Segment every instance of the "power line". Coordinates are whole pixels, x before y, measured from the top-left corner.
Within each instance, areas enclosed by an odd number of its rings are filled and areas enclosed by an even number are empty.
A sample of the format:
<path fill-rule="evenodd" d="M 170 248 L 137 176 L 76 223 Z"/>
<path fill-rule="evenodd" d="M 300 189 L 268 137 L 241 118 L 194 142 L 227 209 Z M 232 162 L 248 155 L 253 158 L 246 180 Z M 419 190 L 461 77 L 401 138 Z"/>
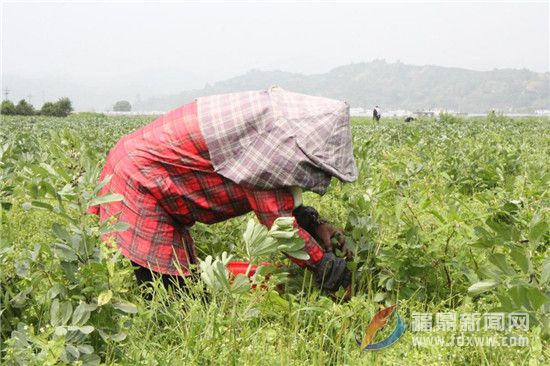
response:
<path fill-rule="evenodd" d="M 12 92 L 8 89 L 6 87 L 3 91 L 4 96 L 4 100 L 8 100 L 9 93 Z"/>

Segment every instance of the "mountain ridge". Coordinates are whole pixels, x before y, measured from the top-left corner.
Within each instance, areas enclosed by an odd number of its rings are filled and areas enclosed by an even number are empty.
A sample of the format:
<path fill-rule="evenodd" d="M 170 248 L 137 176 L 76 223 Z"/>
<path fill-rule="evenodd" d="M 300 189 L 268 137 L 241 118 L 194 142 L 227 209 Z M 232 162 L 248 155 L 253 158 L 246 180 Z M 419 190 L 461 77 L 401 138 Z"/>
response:
<path fill-rule="evenodd" d="M 428 65 L 408 65 L 400 62 L 388 63 L 383 60 L 376 60 L 368 62 L 353 63 L 336 67 L 323 74 L 302 74 L 276 70 L 266 71 L 253 69 L 243 74 L 208 85 L 201 89 L 193 89 L 170 95 L 149 99 L 135 105 L 135 110 L 169 110 L 201 96 L 243 91 L 264 89 L 274 84 L 292 91 L 338 99 L 347 101 L 352 107 L 371 108 L 376 104 L 387 110 L 397 109 L 420 110 L 434 108 L 474 113 L 494 109 L 511 112 L 526 112 L 541 109 L 550 109 L 550 72 L 539 73 L 525 69 L 496 69 L 489 71 L 480 71 L 454 67 L 447 67 Z"/>

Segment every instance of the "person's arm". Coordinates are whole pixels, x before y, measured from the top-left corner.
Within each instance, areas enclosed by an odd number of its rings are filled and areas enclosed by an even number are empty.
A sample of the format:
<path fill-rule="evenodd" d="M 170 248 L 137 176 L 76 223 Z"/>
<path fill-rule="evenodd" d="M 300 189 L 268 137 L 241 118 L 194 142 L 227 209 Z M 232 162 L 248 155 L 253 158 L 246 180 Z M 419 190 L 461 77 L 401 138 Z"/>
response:
<path fill-rule="evenodd" d="M 294 197 L 290 191 L 282 190 L 261 191 L 257 190 L 247 190 L 247 197 L 260 222 L 270 228 L 277 217 L 285 216 L 295 216 L 298 229 L 298 235 L 305 240 L 305 251 L 309 253 L 310 259 L 305 261 L 290 257 L 292 261 L 302 267 L 307 267 L 313 272 L 316 282 L 323 288 L 330 291 L 336 291 L 341 286 L 348 289 L 351 282 L 351 272 L 346 268 L 346 260 L 336 257 L 332 251 L 325 252 L 313 237 L 317 237 L 330 245 L 330 238 L 334 233 L 330 224 L 321 222 L 317 220 L 307 221 L 308 217 L 307 212 L 311 213 L 311 208 L 301 205 L 295 207 Z"/>
<path fill-rule="evenodd" d="M 246 190 L 247 197 L 251 207 L 262 224 L 270 228 L 277 217 L 289 217 L 293 216 L 294 204 L 294 196 L 287 190 L 280 189 L 278 190 Z M 324 253 L 322 248 L 308 232 L 300 227 L 296 221 L 295 225 L 298 226 L 298 235 L 305 240 L 305 251 L 309 254 L 310 259 L 306 261 L 290 257 L 292 261 L 301 267 L 312 267 L 321 260 Z"/>

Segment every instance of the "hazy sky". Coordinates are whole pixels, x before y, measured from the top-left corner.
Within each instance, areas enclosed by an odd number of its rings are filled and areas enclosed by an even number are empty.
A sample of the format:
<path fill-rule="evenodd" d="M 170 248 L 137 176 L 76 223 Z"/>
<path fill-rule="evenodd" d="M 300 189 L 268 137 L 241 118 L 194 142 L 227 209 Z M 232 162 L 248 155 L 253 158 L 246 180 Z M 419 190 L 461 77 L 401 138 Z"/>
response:
<path fill-rule="evenodd" d="M 453 66 L 481 70 L 500 68 L 526 68 L 537 71 L 549 71 L 549 2 L 452 2 L 282 3 L 244 3 L 124 2 L 110 3 L 102 2 L 70 3 L 4 2 L 2 6 L 2 74 L 26 78 L 54 78 L 84 85 L 101 85 L 113 79 L 135 86 L 135 93 L 152 94 L 163 92 L 169 93 L 197 87 L 253 69 L 280 70 L 307 73 L 322 73 L 340 65 L 383 58 L 391 62 L 399 60 L 405 63 Z"/>

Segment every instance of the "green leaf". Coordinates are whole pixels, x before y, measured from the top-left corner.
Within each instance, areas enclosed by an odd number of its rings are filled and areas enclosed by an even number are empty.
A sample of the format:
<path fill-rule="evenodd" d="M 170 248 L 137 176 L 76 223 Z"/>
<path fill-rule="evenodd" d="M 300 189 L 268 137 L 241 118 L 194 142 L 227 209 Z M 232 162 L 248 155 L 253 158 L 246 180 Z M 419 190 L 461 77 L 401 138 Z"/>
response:
<path fill-rule="evenodd" d="M 267 229 L 262 225 L 257 223 L 251 218 L 247 223 L 246 229 L 243 234 L 243 238 L 245 242 L 249 245 L 253 246 L 264 240 L 267 235 Z"/>
<path fill-rule="evenodd" d="M 231 293 L 231 287 L 229 277 L 229 271 L 227 270 L 227 266 L 232 257 L 225 252 L 223 252 L 220 259 L 218 255 L 214 260 L 211 256 L 207 256 L 204 261 L 200 261 L 200 267 L 201 277 L 205 284 L 214 292 L 218 292 Z"/>
<path fill-rule="evenodd" d="M 55 298 L 61 293 L 65 293 L 66 291 L 65 287 L 62 284 L 56 283 L 49 289 L 47 293 L 47 297 L 50 299 L 54 299 Z"/>
<path fill-rule="evenodd" d="M 111 232 L 122 232 L 128 230 L 130 227 L 130 225 L 124 222 L 117 222 L 115 225 L 105 224 L 100 227 L 99 234 L 102 235 Z"/>
<path fill-rule="evenodd" d="M 544 285 L 544 283 L 548 283 L 550 279 L 550 256 L 547 256 L 544 261 L 541 276 L 541 281 Z"/>
<path fill-rule="evenodd" d="M 531 286 L 527 286 L 526 289 L 527 296 L 532 306 L 532 310 L 538 310 L 538 309 L 549 301 L 549 298 L 541 291 L 537 288 Z"/>
<path fill-rule="evenodd" d="M 518 205 L 514 202 L 510 201 L 506 203 L 502 206 L 502 208 L 503 210 L 509 213 L 514 213 L 518 211 L 519 209 Z"/>
<path fill-rule="evenodd" d="M 83 366 L 97 366 L 101 363 L 101 359 L 98 355 L 94 354 L 86 354 L 81 357 L 80 360 L 81 361 Z"/>
<path fill-rule="evenodd" d="M 70 344 L 69 344 L 65 346 L 65 351 L 71 355 L 74 359 L 78 359 L 80 355 L 80 353 L 78 349 L 74 346 Z"/>
<path fill-rule="evenodd" d="M 133 304 L 128 302 L 123 302 L 119 303 L 114 303 L 113 306 L 114 308 L 129 314 L 136 314 L 138 311 L 137 306 Z"/>
<path fill-rule="evenodd" d="M 511 226 L 497 220 L 493 218 L 490 218 L 486 220 L 486 224 L 503 240 L 508 241 L 511 239 L 512 235 L 512 228 Z"/>
<path fill-rule="evenodd" d="M 60 303 L 57 298 L 52 301 L 50 308 L 50 323 L 54 326 L 61 325 L 65 325 L 71 317 L 72 313 L 72 304 L 68 301 Z"/>
<path fill-rule="evenodd" d="M 250 282 L 248 277 L 244 274 L 239 274 L 233 279 L 233 283 L 231 285 L 231 292 L 237 294 L 242 294 L 250 291 Z"/>
<path fill-rule="evenodd" d="M 39 186 L 48 194 L 52 197 L 50 198 L 57 198 L 58 196 L 56 189 L 50 184 L 49 183 L 45 181 L 41 181 Z"/>
<path fill-rule="evenodd" d="M 60 320 L 59 318 L 60 324 L 64 325 L 68 322 L 71 317 L 73 311 L 73 307 L 71 303 L 72 302 L 67 301 L 62 303 L 61 303 L 59 308 Z"/>
<path fill-rule="evenodd" d="M 272 238 L 279 239 L 288 239 L 292 238 L 295 234 L 293 231 L 289 231 L 275 230 L 276 231 L 271 230 L 270 229 L 269 234 Z"/>
<path fill-rule="evenodd" d="M 493 239 L 484 238 L 480 238 L 472 244 L 470 245 L 475 248 L 486 249 L 493 247 L 496 243 L 497 242 Z"/>
<path fill-rule="evenodd" d="M 527 298 L 526 287 L 523 285 L 517 285 L 508 289 L 508 294 L 511 299 L 514 303 L 515 309 L 513 310 L 517 310 L 519 309 L 526 304 Z"/>
<path fill-rule="evenodd" d="M 78 257 L 73 249 L 69 246 L 65 244 L 59 243 L 53 243 L 51 246 L 54 253 L 55 253 L 57 257 L 63 261 L 69 262 L 78 260 Z"/>
<path fill-rule="evenodd" d="M 127 333 L 123 332 L 119 332 L 119 333 L 112 335 L 109 338 L 114 341 L 116 342 L 120 342 L 127 338 Z"/>
<path fill-rule="evenodd" d="M 310 257 L 308 253 L 304 251 L 297 251 L 293 252 L 286 252 L 286 254 L 290 257 L 302 260 L 309 260 L 310 258 Z"/>
<path fill-rule="evenodd" d="M 496 254 L 492 254 L 489 258 L 489 261 L 499 268 L 503 273 L 508 275 L 512 275 L 516 274 L 516 272 L 513 268 L 506 260 L 506 256 L 504 254 L 498 253 L 494 253 Z"/>
<path fill-rule="evenodd" d="M 535 215 L 532 220 L 530 224 L 530 230 L 528 236 L 529 241 L 532 242 L 536 242 L 546 233 L 548 229 L 548 225 L 545 220 L 540 217 L 539 215 Z"/>
<path fill-rule="evenodd" d="M 121 194 L 111 193 L 95 197 L 90 200 L 88 204 L 88 207 L 108 203 L 120 201 L 121 201 L 125 198 Z"/>
<path fill-rule="evenodd" d="M 284 309 L 288 309 L 291 307 L 291 303 L 288 301 L 282 298 L 279 293 L 273 290 L 272 290 L 268 292 L 267 297 L 269 303 L 274 306 Z"/>
<path fill-rule="evenodd" d="M 94 348 L 90 345 L 79 345 L 78 348 L 79 352 L 83 354 L 92 354 L 94 352 Z"/>
<path fill-rule="evenodd" d="M 51 304 L 50 309 L 50 322 L 52 326 L 55 326 L 59 324 L 59 308 L 60 308 L 58 299 L 54 299 Z"/>
<path fill-rule="evenodd" d="M 112 175 L 108 175 L 97 185 L 92 193 L 93 196 L 97 196 L 97 195 L 102 188 L 112 179 Z"/>
<path fill-rule="evenodd" d="M 49 211 L 53 211 L 54 210 L 53 206 L 47 203 L 39 201 L 34 200 L 29 203 L 28 202 L 23 204 L 23 209 L 28 210 L 31 208 L 35 208 L 44 209 Z"/>
<path fill-rule="evenodd" d="M 86 325 L 79 328 L 80 332 L 84 334 L 89 334 L 94 331 L 95 328 L 94 327 L 90 325 Z"/>
<path fill-rule="evenodd" d="M 91 313 L 88 309 L 88 305 L 84 303 L 80 303 L 75 309 L 72 316 L 72 324 L 75 325 L 80 326 L 85 324 L 89 319 L 91 315 Z"/>
<path fill-rule="evenodd" d="M 50 165 L 45 163 L 40 163 L 40 167 L 48 172 L 50 176 L 57 178 L 62 178 L 58 172 Z M 67 179 L 68 181 L 71 179 Z"/>
<path fill-rule="evenodd" d="M 110 289 L 102 293 L 98 296 L 98 301 L 97 299 L 98 306 L 101 306 L 106 304 L 109 303 L 113 295 L 112 291 Z"/>
<path fill-rule="evenodd" d="M 475 234 L 480 238 L 492 238 L 493 236 L 492 234 L 487 231 L 484 227 L 480 226 L 475 226 L 474 229 Z"/>
<path fill-rule="evenodd" d="M 65 336 L 67 333 L 67 328 L 62 326 L 57 326 L 54 331 L 54 334 L 57 336 Z"/>
<path fill-rule="evenodd" d="M 376 302 L 381 302 L 386 298 L 387 294 L 383 292 L 380 292 L 376 293 L 373 300 Z"/>
<path fill-rule="evenodd" d="M 510 312 L 514 310 L 514 306 L 509 296 L 503 295 L 497 295 L 500 301 L 502 310 L 508 312 Z"/>
<path fill-rule="evenodd" d="M 245 243 L 247 254 L 249 258 L 257 258 L 257 257 L 271 254 L 277 251 L 278 244 L 277 240 L 268 236 L 268 231 L 266 227 L 256 222 L 252 219 L 250 219 L 247 224 L 243 237 Z"/>
<path fill-rule="evenodd" d="M 294 229 L 295 218 L 291 216 L 283 216 L 276 218 L 273 224 L 272 228 L 274 228 L 274 230 L 281 230 L 283 231 L 290 230 Z"/>
<path fill-rule="evenodd" d="M 60 264 L 63 270 L 66 277 L 70 280 L 74 282 L 76 281 L 76 273 L 78 270 L 78 266 L 74 261 L 70 261 L 62 260 Z"/>
<path fill-rule="evenodd" d="M 30 264 L 28 260 L 18 260 L 15 264 L 16 274 L 20 277 L 24 278 L 28 277 L 29 274 Z"/>
<path fill-rule="evenodd" d="M 476 283 L 472 285 L 468 288 L 468 292 L 475 295 L 491 290 L 499 285 L 497 281 L 492 279 L 487 279 L 489 280 L 484 280 Z"/>
<path fill-rule="evenodd" d="M 30 170 L 38 176 L 43 177 L 45 177 L 44 178 L 49 176 L 49 172 L 41 166 L 33 164 L 29 166 Z"/>
<path fill-rule="evenodd" d="M 54 233 L 58 238 L 67 242 L 70 242 L 71 238 L 70 235 L 67 230 L 63 226 L 56 223 L 52 224 L 52 230 Z"/>
<path fill-rule="evenodd" d="M 130 224 L 129 224 L 125 222 L 118 222 L 111 227 L 111 231 L 116 232 L 122 232 L 127 230 L 130 228 Z"/>
<path fill-rule="evenodd" d="M 303 239 L 296 234 L 294 234 L 294 237 L 290 239 L 279 239 L 278 241 L 280 244 L 278 248 L 281 251 L 294 252 L 303 250 L 305 243 Z"/>
<path fill-rule="evenodd" d="M 530 261 L 526 254 L 525 250 L 523 248 L 513 247 L 512 247 L 510 251 L 510 255 L 512 259 L 520 268 L 524 273 L 528 273 L 529 271 L 530 265 Z"/>

